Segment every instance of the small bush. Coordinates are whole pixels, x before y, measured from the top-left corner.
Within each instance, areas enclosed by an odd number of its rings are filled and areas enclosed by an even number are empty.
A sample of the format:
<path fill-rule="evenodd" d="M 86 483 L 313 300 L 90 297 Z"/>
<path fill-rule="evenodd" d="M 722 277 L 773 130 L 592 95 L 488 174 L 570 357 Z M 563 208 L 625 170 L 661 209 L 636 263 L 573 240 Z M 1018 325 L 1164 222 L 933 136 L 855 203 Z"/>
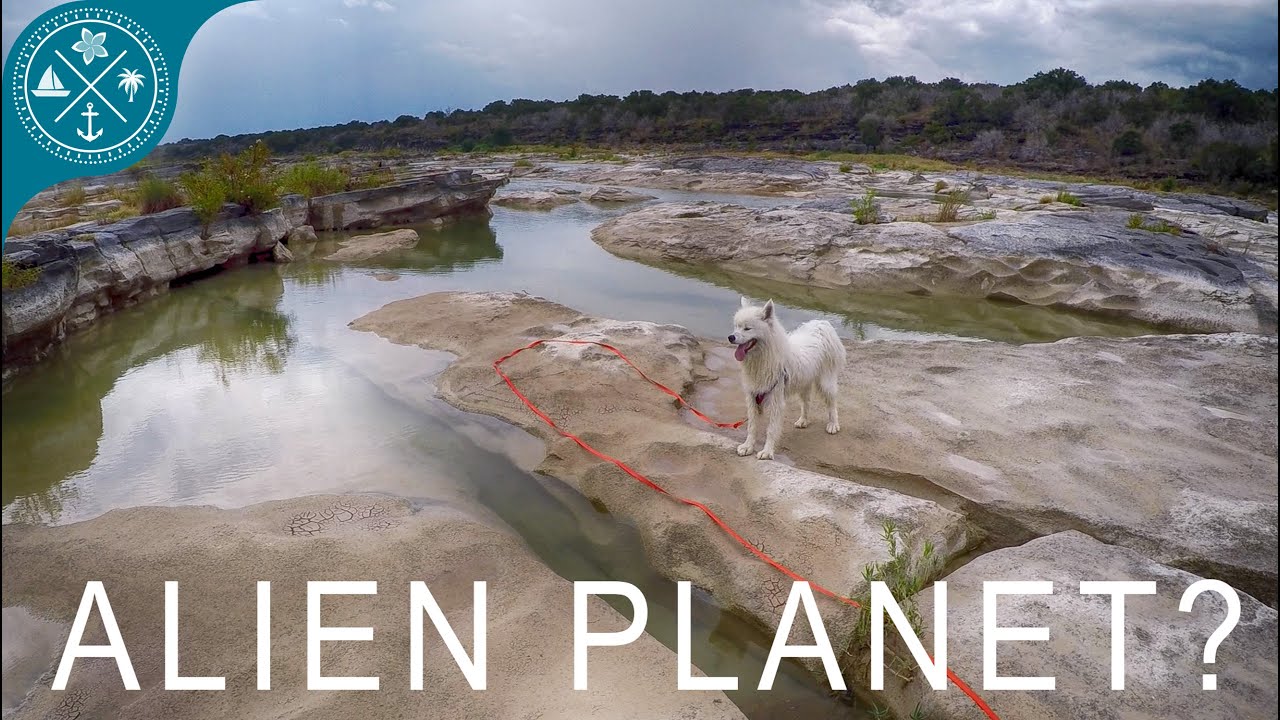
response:
<path fill-rule="evenodd" d="M 944 195 L 936 217 L 934 221 L 942 223 L 949 222 L 954 222 L 958 219 L 959 209 L 967 200 L 966 194 L 958 191 L 953 191 Z"/>
<path fill-rule="evenodd" d="M 870 588 L 872 582 L 884 582 L 899 605 L 916 635 L 922 636 L 922 621 L 915 597 L 941 569 L 944 559 L 929 540 L 924 543 L 919 556 L 912 556 L 895 524 L 891 521 L 884 521 L 882 535 L 891 559 L 883 563 L 872 563 L 863 568 L 863 578 L 867 586 L 865 593 L 855 599 L 860 605 L 858 618 L 853 633 L 854 642 L 851 647 L 856 666 L 844 668 L 847 674 L 859 679 L 867 679 L 870 668 L 869 658 L 857 654 L 870 648 L 871 613 Z M 897 656 L 886 644 L 886 668 L 901 679 L 908 681 L 914 677 L 915 663 L 910 657 Z"/>
<path fill-rule="evenodd" d="M 196 214 L 206 226 L 214 219 L 224 203 L 236 203 L 250 213 L 260 213 L 278 205 L 278 184 L 276 175 L 270 165 L 270 152 L 266 145 L 260 141 L 236 156 L 224 153 L 215 159 L 206 160 L 201 169 L 183 176 L 180 182 Z"/>
<path fill-rule="evenodd" d="M 309 200 L 315 197 L 346 191 L 350 183 L 350 176 L 345 170 L 338 168 L 330 168 L 313 161 L 290 166 L 281 176 L 281 187 L 285 192 L 300 194 Z"/>
<path fill-rule="evenodd" d="M 173 183 L 151 175 L 147 175 L 140 180 L 137 187 L 138 208 L 141 214 L 151 214 L 182 206 L 184 200 L 179 190 Z"/>
<path fill-rule="evenodd" d="M 61 196 L 61 204 L 66 207 L 73 207 L 83 205 L 87 199 L 87 195 L 83 185 L 78 184 L 74 184 L 67 189 Z"/>
<path fill-rule="evenodd" d="M 852 199 L 851 203 L 856 222 L 861 225 L 877 223 L 878 219 L 878 209 L 875 202 L 875 196 L 874 192 L 869 190 L 863 199 Z"/>
<path fill-rule="evenodd" d="M 1078 207 L 1082 207 L 1083 203 L 1080 198 L 1066 191 L 1059 191 L 1054 199 L 1054 201 Z"/>
<path fill-rule="evenodd" d="M 1131 229 L 1140 229 L 1144 226 L 1145 218 L 1140 214 L 1135 214 L 1130 215 L 1127 220 L 1126 226 Z"/>
<path fill-rule="evenodd" d="M 183 175 L 179 181 L 194 212 L 204 225 L 209 225 L 227 201 L 227 192 L 224 181 L 210 166 L 197 172 L 190 172 Z"/>
<path fill-rule="evenodd" d="M 1134 129 L 1130 129 L 1125 131 L 1115 138 L 1112 145 L 1112 151 L 1115 155 L 1122 156 L 1133 156 L 1140 155 L 1146 152 L 1146 147 L 1140 132 Z"/>
<path fill-rule="evenodd" d="M 1039 200 L 1039 204 L 1049 204 L 1055 201 L 1053 196 L 1042 196 Z"/>
<path fill-rule="evenodd" d="M 1156 188 L 1164 192 L 1175 192 L 1179 186 L 1177 179 L 1172 177 L 1167 177 L 1157 182 Z"/>
<path fill-rule="evenodd" d="M 533 166 L 533 162 L 526 158 L 520 158 L 515 160 L 513 164 L 514 167 L 521 167 L 521 168 Z"/>
<path fill-rule="evenodd" d="M 844 173 L 846 174 L 852 172 L 852 164 L 848 163 L 841 163 L 838 169 L 840 173 Z"/>
<path fill-rule="evenodd" d="M 4 260 L 2 264 L 2 284 L 3 290 L 19 289 L 28 286 L 36 281 L 40 274 L 39 268 L 21 268 L 8 260 Z"/>
<path fill-rule="evenodd" d="M 935 193 L 940 193 L 948 187 L 948 184 L 943 180 L 939 180 L 935 183 L 934 190 Z"/>

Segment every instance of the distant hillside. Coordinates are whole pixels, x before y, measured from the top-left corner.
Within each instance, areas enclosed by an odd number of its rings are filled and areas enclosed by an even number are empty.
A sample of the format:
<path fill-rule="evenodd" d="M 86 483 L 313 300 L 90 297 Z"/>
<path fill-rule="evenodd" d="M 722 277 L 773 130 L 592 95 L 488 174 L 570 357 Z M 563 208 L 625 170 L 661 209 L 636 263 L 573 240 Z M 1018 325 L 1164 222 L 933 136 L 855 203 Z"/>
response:
<path fill-rule="evenodd" d="M 1112 81 L 1094 86 L 1074 71 L 1058 68 L 1007 87 L 948 79 L 925 84 L 910 76 L 871 80 L 806 94 L 795 90 L 664 93 L 636 91 L 624 97 L 582 95 L 571 101 L 498 100 L 477 111 L 432 112 L 385 121 L 176 142 L 156 148 L 154 159 L 183 160 L 244 148 L 259 138 L 280 154 L 331 153 L 345 150 L 480 151 L 514 145 L 575 145 L 622 147 L 692 146 L 730 150 L 891 152 L 1061 172 L 1194 180 L 1242 192 L 1274 192 L 1277 180 L 1277 91 L 1250 91 L 1231 81 L 1207 80 L 1186 88 Z"/>

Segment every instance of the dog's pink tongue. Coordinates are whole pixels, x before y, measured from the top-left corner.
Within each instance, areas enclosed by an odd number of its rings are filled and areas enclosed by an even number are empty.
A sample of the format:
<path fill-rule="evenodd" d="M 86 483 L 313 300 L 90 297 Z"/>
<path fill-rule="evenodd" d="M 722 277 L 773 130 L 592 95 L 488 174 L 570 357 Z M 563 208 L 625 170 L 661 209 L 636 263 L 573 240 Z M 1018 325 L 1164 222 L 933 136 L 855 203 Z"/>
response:
<path fill-rule="evenodd" d="M 744 361 L 749 347 L 747 343 L 736 345 L 734 353 L 736 359 L 740 362 Z"/>

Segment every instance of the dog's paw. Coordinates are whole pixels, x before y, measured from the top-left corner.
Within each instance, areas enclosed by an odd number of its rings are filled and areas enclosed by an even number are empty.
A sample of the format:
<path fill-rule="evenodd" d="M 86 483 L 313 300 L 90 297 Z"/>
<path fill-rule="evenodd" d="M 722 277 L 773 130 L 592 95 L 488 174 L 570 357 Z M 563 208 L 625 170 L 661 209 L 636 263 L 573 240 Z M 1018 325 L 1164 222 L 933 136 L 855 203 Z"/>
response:
<path fill-rule="evenodd" d="M 808 427 L 810 423 L 807 418 L 802 417 L 798 419 L 794 422 L 794 427 L 802 429 Z"/>
<path fill-rule="evenodd" d="M 756 454 L 757 459 L 762 460 L 770 460 L 774 459 L 774 454 L 771 450 L 765 449 Z"/>
<path fill-rule="evenodd" d="M 751 454 L 754 450 L 754 446 L 749 443 L 743 443 L 738 446 L 736 451 L 738 456 L 742 456 L 744 457 Z"/>
<path fill-rule="evenodd" d="M 826 426 L 826 432 L 829 434 L 837 434 L 840 430 L 840 426 L 838 422 L 829 422 Z"/>

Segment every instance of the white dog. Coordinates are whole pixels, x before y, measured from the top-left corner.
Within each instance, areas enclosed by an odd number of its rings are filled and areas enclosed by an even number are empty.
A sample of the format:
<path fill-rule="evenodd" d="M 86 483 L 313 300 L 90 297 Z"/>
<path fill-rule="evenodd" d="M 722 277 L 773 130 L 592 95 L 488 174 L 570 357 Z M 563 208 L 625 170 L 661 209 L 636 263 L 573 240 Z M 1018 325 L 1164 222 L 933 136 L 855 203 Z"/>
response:
<path fill-rule="evenodd" d="M 738 456 L 746 456 L 756 450 L 760 420 L 765 423 L 764 445 L 756 458 L 773 459 L 781 432 L 786 406 L 786 395 L 794 392 L 800 399 L 800 417 L 794 424 L 798 429 L 809 425 L 807 414 L 815 390 L 821 393 L 828 410 L 827 433 L 834 434 L 840 431 L 836 401 L 839 374 L 846 362 L 846 351 L 833 326 L 825 320 L 807 321 L 788 334 L 778 320 L 771 300 L 762 307 L 752 306 L 744 296 L 733 320 L 735 330 L 727 339 L 736 346 L 735 358 L 742 363 L 742 381 L 747 407 L 747 439 L 737 449 Z"/>

